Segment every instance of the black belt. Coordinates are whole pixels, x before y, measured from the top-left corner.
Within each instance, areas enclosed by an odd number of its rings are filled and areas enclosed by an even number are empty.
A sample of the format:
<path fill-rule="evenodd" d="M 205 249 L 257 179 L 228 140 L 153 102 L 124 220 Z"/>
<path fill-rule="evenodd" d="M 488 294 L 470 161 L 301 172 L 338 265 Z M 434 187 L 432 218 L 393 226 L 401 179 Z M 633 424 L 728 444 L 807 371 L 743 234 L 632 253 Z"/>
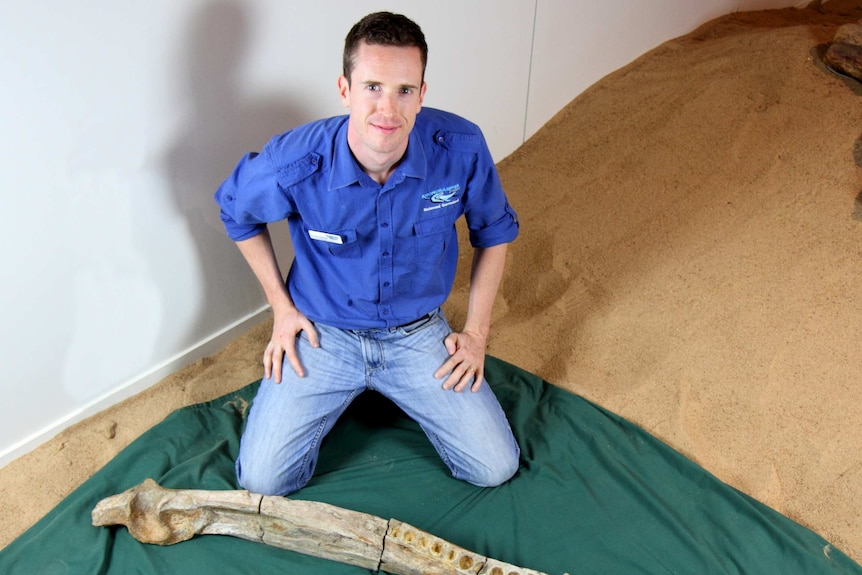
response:
<path fill-rule="evenodd" d="M 433 316 L 433 312 L 425 315 L 413 321 L 395 327 L 394 329 L 407 329 L 415 326 L 428 320 Z"/>

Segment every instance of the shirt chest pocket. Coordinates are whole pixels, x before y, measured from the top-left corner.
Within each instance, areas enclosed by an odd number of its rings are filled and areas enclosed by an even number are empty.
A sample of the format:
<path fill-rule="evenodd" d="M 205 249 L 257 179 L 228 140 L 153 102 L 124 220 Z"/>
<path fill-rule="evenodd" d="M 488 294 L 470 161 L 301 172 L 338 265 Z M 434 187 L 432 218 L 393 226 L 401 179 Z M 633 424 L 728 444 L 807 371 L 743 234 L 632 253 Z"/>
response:
<path fill-rule="evenodd" d="M 447 214 L 432 218 L 418 221 L 414 223 L 414 231 L 415 263 L 420 268 L 438 265 L 453 242 L 458 242 L 454 226 L 457 218 L 456 214 L 451 215 Z"/>
<path fill-rule="evenodd" d="M 351 229 L 334 231 L 324 231 L 308 229 L 307 232 L 311 245 L 319 252 L 342 258 L 360 258 L 362 254 L 360 244 L 357 240 L 357 234 L 355 229 Z"/>

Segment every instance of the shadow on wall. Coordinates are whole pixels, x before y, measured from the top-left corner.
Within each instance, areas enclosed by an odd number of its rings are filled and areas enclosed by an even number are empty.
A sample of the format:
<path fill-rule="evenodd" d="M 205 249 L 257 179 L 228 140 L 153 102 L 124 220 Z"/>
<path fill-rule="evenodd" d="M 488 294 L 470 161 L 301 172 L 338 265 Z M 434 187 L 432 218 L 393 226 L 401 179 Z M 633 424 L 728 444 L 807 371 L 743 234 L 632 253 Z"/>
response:
<path fill-rule="evenodd" d="M 225 0 L 206 3 L 191 21 L 181 83 L 185 88 L 189 112 L 186 124 L 164 158 L 165 169 L 176 207 L 184 219 L 195 247 L 202 301 L 196 302 L 197 318 L 187 323 L 188 329 L 184 334 L 186 345 L 200 340 L 263 304 L 262 292 L 235 245 L 225 235 L 213 194 L 245 153 L 259 150 L 274 135 L 292 128 L 310 118 L 294 104 L 277 98 L 258 99 L 243 93 L 241 66 L 253 31 L 249 30 L 246 5 Z M 175 274 L 194 274 L 194 270 L 176 270 L 159 276 L 163 282 L 196 281 L 192 276 L 180 281 Z M 166 323 L 174 331 L 173 319 L 169 315 Z M 247 273 L 240 278 L 236 271 L 240 269 Z M 174 299 L 167 289 L 166 300 Z"/>

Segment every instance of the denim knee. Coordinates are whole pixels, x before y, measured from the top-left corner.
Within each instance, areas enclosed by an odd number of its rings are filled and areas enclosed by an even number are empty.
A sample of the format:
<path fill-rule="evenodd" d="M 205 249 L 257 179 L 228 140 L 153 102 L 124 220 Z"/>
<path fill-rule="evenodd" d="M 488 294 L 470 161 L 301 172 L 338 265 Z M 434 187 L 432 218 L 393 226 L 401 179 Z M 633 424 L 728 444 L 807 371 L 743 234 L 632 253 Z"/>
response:
<path fill-rule="evenodd" d="M 236 474 L 239 485 L 244 489 L 252 493 L 271 496 L 285 496 L 300 489 L 306 485 L 310 479 L 312 472 L 304 468 L 298 463 L 290 466 L 277 466 L 265 461 L 244 461 L 241 453 L 236 462 Z"/>
<path fill-rule="evenodd" d="M 457 478 L 462 479 L 474 485 L 481 487 L 495 487 L 504 483 L 513 477 L 518 470 L 519 466 L 519 450 L 516 446 L 513 451 L 506 455 L 497 458 L 493 461 L 486 461 L 472 469 L 462 471 Z"/>

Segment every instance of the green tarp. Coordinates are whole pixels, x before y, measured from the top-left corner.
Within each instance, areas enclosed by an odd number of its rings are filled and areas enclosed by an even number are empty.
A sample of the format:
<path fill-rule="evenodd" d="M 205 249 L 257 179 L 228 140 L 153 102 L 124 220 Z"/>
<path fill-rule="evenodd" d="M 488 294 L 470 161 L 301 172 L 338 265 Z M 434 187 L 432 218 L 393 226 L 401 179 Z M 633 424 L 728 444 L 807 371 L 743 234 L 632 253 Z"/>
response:
<path fill-rule="evenodd" d="M 861 574 L 862 568 L 818 535 L 730 487 L 638 427 L 601 408 L 500 360 L 487 358 L 487 375 L 507 413 L 522 449 L 521 468 L 515 478 L 499 488 L 483 489 L 452 479 L 418 426 L 380 395 L 363 393 L 338 423 L 322 448 L 318 469 L 310 484 L 291 497 L 325 502 L 387 518 L 397 518 L 478 553 L 553 575 L 572 574 Z M 40 521 L 0 553 L 0 574 L 117 574 L 240 574 L 273 575 L 360 574 L 366 570 L 229 537 L 203 536 L 169 547 L 139 544 L 122 528 L 91 527 L 89 514 L 97 501 L 151 478 L 167 488 L 238 489 L 232 469 L 245 412 L 255 393 L 257 383 L 211 402 L 180 409 L 138 439 Z"/>

